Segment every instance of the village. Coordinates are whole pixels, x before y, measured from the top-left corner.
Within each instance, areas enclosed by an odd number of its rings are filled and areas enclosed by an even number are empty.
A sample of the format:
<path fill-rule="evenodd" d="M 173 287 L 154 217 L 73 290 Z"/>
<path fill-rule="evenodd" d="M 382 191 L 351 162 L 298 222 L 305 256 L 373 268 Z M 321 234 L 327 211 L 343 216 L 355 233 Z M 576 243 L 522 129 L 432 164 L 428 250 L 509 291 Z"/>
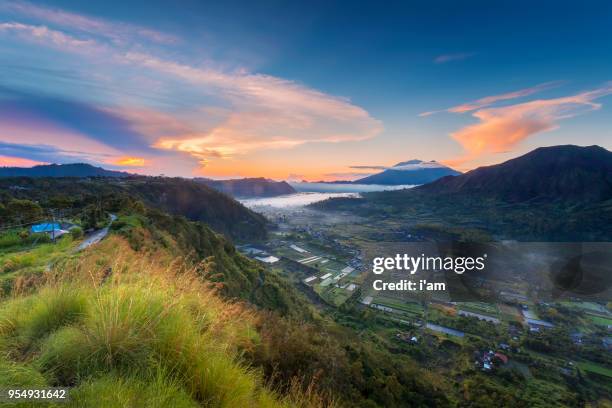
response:
<path fill-rule="evenodd" d="M 472 353 L 472 363 L 474 368 L 486 374 L 495 375 L 500 370 L 517 370 L 527 376 L 531 375 L 529 367 L 547 366 L 560 375 L 577 376 L 579 371 L 603 378 L 612 379 L 612 370 L 605 363 L 584 359 L 593 349 L 600 353 L 610 353 L 612 349 L 612 312 L 604 305 L 594 302 L 565 301 L 558 304 L 532 298 L 526 289 L 510 284 L 497 291 L 495 302 L 463 301 L 452 301 L 444 291 L 406 294 L 395 295 L 390 290 L 378 291 L 372 287 L 372 275 L 364 261 L 363 249 L 356 245 L 349 245 L 337 232 L 341 228 L 332 228 L 313 219 L 308 210 L 299 209 L 290 217 L 283 211 L 275 210 L 273 219 L 278 225 L 267 242 L 240 246 L 239 251 L 290 278 L 309 298 L 322 307 L 336 309 L 344 305 L 373 312 L 376 317 L 374 328 L 392 342 L 400 343 L 407 353 L 419 353 L 435 344 L 452 343 L 461 348 L 477 346 Z M 559 345 L 551 345 L 550 337 L 561 336 L 567 337 L 570 346 L 583 351 L 564 359 L 551 353 L 542 353 L 542 343 L 553 349 Z"/>

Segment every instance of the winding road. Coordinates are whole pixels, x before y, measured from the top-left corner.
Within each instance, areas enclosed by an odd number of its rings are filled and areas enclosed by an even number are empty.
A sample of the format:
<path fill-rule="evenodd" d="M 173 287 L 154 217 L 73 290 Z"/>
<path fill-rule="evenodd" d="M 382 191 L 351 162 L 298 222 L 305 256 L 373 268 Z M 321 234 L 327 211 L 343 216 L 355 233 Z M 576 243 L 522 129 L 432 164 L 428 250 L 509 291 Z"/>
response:
<path fill-rule="evenodd" d="M 94 232 L 87 237 L 85 239 L 76 249 L 77 252 L 85 249 L 99 242 L 107 235 L 112 222 L 116 220 L 117 216 L 113 214 L 110 214 L 110 220 L 109 224 L 105 227 L 99 230 Z"/>

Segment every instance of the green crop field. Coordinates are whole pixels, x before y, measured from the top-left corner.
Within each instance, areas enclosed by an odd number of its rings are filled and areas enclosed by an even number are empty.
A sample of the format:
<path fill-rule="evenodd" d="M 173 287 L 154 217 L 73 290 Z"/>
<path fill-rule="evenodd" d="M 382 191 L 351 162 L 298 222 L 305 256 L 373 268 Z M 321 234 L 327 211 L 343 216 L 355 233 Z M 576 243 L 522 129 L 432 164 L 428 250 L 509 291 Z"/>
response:
<path fill-rule="evenodd" d="M 589 372 L 590 372 L 611 378 L 612 378 L 612 369 L 602 366 L 592 362 L 578 362 L 578 367 L 583 370 Z"/>
<path fill-rule="evenodd" d="M 600 316 L 592 315 L 588 315 L 589 319 L 595 323 L 595 324 L 603 326 L 607 326 L 612 325 L 612 318 L 608 318 Z"/>

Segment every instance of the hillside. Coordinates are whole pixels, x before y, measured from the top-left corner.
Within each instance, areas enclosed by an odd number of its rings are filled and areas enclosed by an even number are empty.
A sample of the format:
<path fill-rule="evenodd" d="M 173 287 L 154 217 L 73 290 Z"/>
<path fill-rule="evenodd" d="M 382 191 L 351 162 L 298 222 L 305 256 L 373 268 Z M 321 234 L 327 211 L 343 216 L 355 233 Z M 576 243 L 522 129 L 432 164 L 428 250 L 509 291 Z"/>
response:
<path fill-rule="evenodd" d="M 496 165 L 481 167 L 456 177 L 446 177 L 430 184 L 417 188 L 424 192 L 438 194 L 479 194 L 512 202 L 518 202 L 535 199 L 575 201 L 602 201 L 612 198 L 612 153 L 599 146 L 582 147 L 571 145 L 542 147 L 517 158 Z"/>
<path fill-rule="evenodd" d="M 405 355 L 391 355 L 375 342 L 318 314 L 283 277 L 238 254 L 231 243 L 202 224 L 147 207 L 132 196 L 120 195 L 103 199 L 102 208 L 117 215 L 107 239 L 81 252 L 75 250 L 80 238 L 70 233 L 57 242 L 34 245 L 22 233 L 0 238 L 0 278 L 3 297 L 0 301 L 0 385 L 72 386 L 70 407 L 198 407 L 271 407 L 402 406 L 405 401 L 415 401 L 414 406 L 450 406 L 449 399 L 441 389 L 444 385 Z M 380 385 L 392 382 L 392 389 Z"/>
<path fill-rule="evenodd" d="M 210 261 L 202 264 L 183 263 L 176 253 L 162 247 L 153 252 L 137 250 L 123 238 L 114 235 L 97 246 L 81 254 L 57 258 L 49 273 L 38 275 L 25 271 L 12 282 L 16 285 L 28 280 L 28 290 L 22 291 L 16 286 L 11 297 L 0 302 L 0 350 L 0 382 L 1 386 L 42 387 L 71 387 L 69 407 L 229 407 L 238 406 L 261 407 L 323 407 L 323 397 L 314 393 L 307 394 L 297 386 L 281 394 L 266 384 L 261 371 L 253 370 L 242 356 L 244 351 L 261 347 L 257 332 L 258 313 L 247 306 L 224 300 L 217 293 L 217 288 L 202 277 L 215 274 L 217 266 Z M 19 264 L 13 262 L 13 273 L 20 272 Z M 166 236 L 167 243 L 172 244 L 172 236 Z M 146 245 L 155 245 L 149 236 Z M 71 246 L 68 240 L 63 246 Z"/>
<path fill-rule="evenodd" d="M 264 178 L 251 178 L 220 180 L 216 180 L 205 178 L 195 178 L 194 180 L 231 196 L 240 198 L 271 197 L 296 193 L 295 189 L 285 181 L 276 181 Z"/>
<path fill-rule="evenodd" d="M 412 185 L 429 183 L 443 177 L 451 175 L 459 175 L 460 173 L 452 169 L 434 161 L 429 162 L 425 162 L 418 160 L 409 160 L 411 161 L 402 162 L 379 173 L 353 181 L 356 184 L 402 185 Z"/>
<path fill-rule="evenodd" d="M 173 214 L 184 216 L 192 220 L 205 222 L 216 231 L 236 240 L 257 240 L 266 236 L 266 220 L 261 216 L 251 211 L 235 200 L 206 186 L 187 179 L 137 176 L 128 178 L 82 179 L 77 180 L 56 178 L 0 178 L 0 195 L 9 198 L 33 200 L 57 210 L 73 210 L 83 208 L 95 209 L 101 203 L 132 197 L 143 201 L 148 205 Z"/>
<path fill-rule="evenodd" d="M 28 168 L 12 167 L 0 167 L 0 177 L 129 177 L 130 173 L 109 170 L 83 163 L 75 163 L 73 164 L 61 164 L 39 165 Z"/>
<path fill-rule="evenodd" d="M 207 186 L 191 180 L 179 178 L 140 178 L 121 184 L 125 190 L 141 199 L 147 204 L 173 214 L 184 216 L 191 220 L 204 222 L 217 231 L 238 240 L 256 240 L 266 237 L 266 226 L 267 222 L 264 217 L 248 209 L 234 199 Z"/>

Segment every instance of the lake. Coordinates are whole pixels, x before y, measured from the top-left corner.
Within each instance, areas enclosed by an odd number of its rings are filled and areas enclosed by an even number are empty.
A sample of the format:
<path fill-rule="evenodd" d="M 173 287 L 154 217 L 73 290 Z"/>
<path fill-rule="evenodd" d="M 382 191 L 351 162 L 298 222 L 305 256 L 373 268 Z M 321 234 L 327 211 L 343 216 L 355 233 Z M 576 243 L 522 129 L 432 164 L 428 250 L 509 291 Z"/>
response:
<path fill-rule="evenodd" d="M 400 190 L 414 187 L 414 185 L 382 185 L 360 184 L 346 184 L 324 183 L 291 182 L 290 182 L 289 184 L 298 192 L 308 192 L 331 193 L 360 193 L 382 191 Z"/>
<path fill-rule="evenodd" d="M 302 207 L 313 203 L 331 198 L 346 197 L 359 197 L 360 193 L 380 191 L 385 191 L 405 189 L 415 187 L 411 185 L 390 186 L 386 185 L 348 184 L 314 183 L 308 183 L 304 182 L 294 183 L 289 184 L 299 192 L 298 193 L 273 197 L 240 199 L 239 201 L 247 207 L 253 209 L 258 207 L 291 208 Z"/>
<path fill-rule="evenodd" d="M 279 196 L 266 198 L 258 198 L 240 199 L 239 201 L 248 208 L 254 209 L 260 207 L 288 208 L 301 207 L 330 198 L 339 197 L 359 197 L 359 193 L 334 193 L 312 192 L 298 192 L 300 193 Z"/>

